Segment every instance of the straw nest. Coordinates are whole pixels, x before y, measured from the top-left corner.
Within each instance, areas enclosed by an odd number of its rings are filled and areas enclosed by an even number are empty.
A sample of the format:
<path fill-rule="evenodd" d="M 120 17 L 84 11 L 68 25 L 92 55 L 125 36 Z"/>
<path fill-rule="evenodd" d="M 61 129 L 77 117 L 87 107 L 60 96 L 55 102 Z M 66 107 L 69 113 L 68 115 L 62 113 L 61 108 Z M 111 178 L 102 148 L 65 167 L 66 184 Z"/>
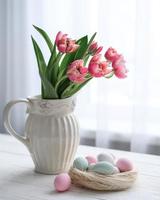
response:
<path fill-rule="evenodd" d="M 137 171 L 135 170 L 130 171 L 111 175 L 104 175 L 93 172 L 85 171 L 81 171 L 75 168 L 71 168 L 69 173 L 72 180 L 72 183 L 79 186 L 94 190 L 105 191 L 113 191 L 124 190 L 132 186 L 135 181 L 137 177 Z"/>

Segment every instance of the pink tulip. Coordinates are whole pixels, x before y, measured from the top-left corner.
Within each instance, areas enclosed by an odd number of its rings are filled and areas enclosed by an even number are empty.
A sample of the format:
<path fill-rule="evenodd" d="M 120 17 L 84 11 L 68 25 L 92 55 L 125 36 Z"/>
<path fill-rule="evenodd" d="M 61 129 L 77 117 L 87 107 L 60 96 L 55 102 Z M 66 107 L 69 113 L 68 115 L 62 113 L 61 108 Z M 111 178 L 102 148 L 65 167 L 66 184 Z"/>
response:
<path fill-rule="evenodd" d="M 79 46 L 79 45 L 76 44 L 76 41 L 71 39 L 67 37 L 67 34 L 63 34 L 62 32 L 58 32 L 56 37 L 55 42 L 59 51 L 63 53 L 71 53 L 75 51 L 76 51 Z"/>
<path fill-rule="evenodd" d="M 61 39 L 66 39 L 67 38 L 67 34 L 64 34 L 60 31 L 59 31 L 56 36 L 55 42 L 57 46 L 59 42 Z"/>
<path fill-rule="evenodd" d="M 98 47 L 95 53 L 96 54 L 98 54 L 102 51 L 103 47 L 101 46 L 99 47 Z"/>
<path fill-rule="evenodd" d="M 127 70 L 125 65 L 125 61 L 122 55 L 120 55 L 113 61 L 112 66 L 114 70 L 114 73 L 117 77 L 123 79 L 121 78 L 126 78 L 127 76 L 127 74 L 128 70 Z"/>
<path fill-rule="evenodd" d="M 89 48 L 89 53 L 91 53 L 93 55 L 99 54 L 102 50 L 103 48 L 101 45 L 99 48 L 97 42 L 92 42 L 92 43 Z"/>
<path fill-rule="evenodd" d="M 84 60 L 76 60 L 70 64 L 69 69 L 68 67 L 67 75 L 69 79 L 70 80 L 75 83 L 82 83 L 86 80 L 85 77 L 88 71 L 88 69 L 82 65 L 84 64 L 83 61 Z"/>
<path fill-rule="evenodd" d="M 91 60 L 90 61 L 88 69 L 89 73 L 94 77 L 100 77 L 104 76 L 108 74 L 113 70 L 111 69 L 109 69 L 108 66 L 108 62 L 106 61 L 101 61 L 100 58 L 101 60 L 101 56 L 102 55 L 98 54 L 94 56 L 93 56 Z"/>
<path fill-rule="evenodd" d="M 117 58 L 112 62 L 112 66 L 115 70 L 118 66 L 124 66 L 125 65 L 125 61 L 123 56 L 121 55 L 117 56 Z"/>
<path fill-rule="evenodd" d="M 100 62 L 101 56 L 103 55 L 99 54 L 95 54 L 97 55 L 94 55 L 90 61 L 90 63 L 96 63 Z"/>
<path fill-rule="evenodd" d="M 111 62 L 115 61 L 119 56 L 119 55 L 115 49 L 111 47 L 106 51 L 105 56 L 105 58 Z"/>
<path fill-rule="evenodd" d="M 114 71 L 115 76 L 119 77 L 118 78 L 122 79 L 127 77 L 127 73 L 128 71 L 125 66 L 121 65 L 123 66 L 119 65 L 121 66 L 117 66 L 117 67 Z"/>

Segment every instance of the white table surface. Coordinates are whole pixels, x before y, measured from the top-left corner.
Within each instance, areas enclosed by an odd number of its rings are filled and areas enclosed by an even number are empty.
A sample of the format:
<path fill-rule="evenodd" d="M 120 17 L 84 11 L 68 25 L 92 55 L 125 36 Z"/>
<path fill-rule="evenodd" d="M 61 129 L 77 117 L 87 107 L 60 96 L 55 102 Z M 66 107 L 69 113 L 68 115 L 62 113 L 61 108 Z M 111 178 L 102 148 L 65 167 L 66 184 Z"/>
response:
<path fill-rule="evenodd" d="M 78 200 L 82 199 L 87 200 L 160 200 L 160 157 L 158 156 L 149 155 L 120 151 L 110 150 L 99 148 L 84 146 L 79 146 L 78 150 L 77 155 L 96 155 L 101 152 L 109 151 L 113 153 L 118 157 L 126 157 L 132 160 L 136 165 L 139 171 L 138 179 L 137 180 L 133 187 L 125 191 L 113 192 L 98 192 L 80 188 L 74 186 L 73 185 L 69 191 L 62 193 L 57 193 L 54 188 L 53 184 L 54 176 L 52 175 L 46 175 L 38 174 L 33 171 L 34 166 L 27 150 L 21 143 L 12 137 L 4 135 L 0 135 L 0 200 Z"/>

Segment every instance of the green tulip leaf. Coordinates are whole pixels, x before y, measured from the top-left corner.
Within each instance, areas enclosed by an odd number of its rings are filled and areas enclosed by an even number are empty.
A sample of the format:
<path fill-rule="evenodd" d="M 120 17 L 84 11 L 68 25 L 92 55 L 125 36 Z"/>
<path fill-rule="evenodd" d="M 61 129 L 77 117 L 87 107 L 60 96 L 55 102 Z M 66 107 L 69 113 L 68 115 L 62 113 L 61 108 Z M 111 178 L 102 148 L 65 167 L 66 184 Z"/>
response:
<path fill-rule="evenodd" d="M 60 52 L 56 57 L 55 54 L 53 53 L 50 58 L 49 61 L 46 71 L 46 75 L 49 81 L 50 80 L 54 86 L 56 84 L 57 76 L 58 76 L 59 64 L 59 63 L 61 59 L 62 55 Z"/>
<path fill-rule="evenodd" d="M 69 77 L 64 76 L 66 77 L 62 77 L 64 78 L 62 79 L 61 80 L 57 85 L 56 88 L 55 88 L 58 95 L 61 96 L 61 95 L 66 88 L 71 84 L 71 81 L 67 78 Z"/>
<path fill-rule="evenodd" d="M 33 26 L 42 36 L 46 42 L 49 48 L 51 53 L 52 53 L 54 47 L 51 40 L 50 39 L 47 33 L 42 29 L 34 25 Z"/>
<path fill-rule="evenodd" d="M 89 48 L 95 37 L 97 33 L 95 32 L 91 38 L 88 44 L 88 48 Z"/>
<path fill-rule="evenodd" d="M 81 88 L 85 86 L 92 78 L 91 76 L 90 78 L 89 78 L 84 82 L 80 84 L 73 83 L 68 86 L 63 92 L 60 97 L 62 98 L 66 98 L 71 96 L 78 92 Z"/>
<path fill-rule="evenodd" d="M 84 56 L 88 47 L 88 36 L 87 35 L 85 36 L 79 40 L 79 45 L 80 45 L 75 55 L 74 60 L 82 59 Z"/>
<path fill-rule="evenodd" d="M 62 76 L 66 75 L 66 72 L 68 67 L 70 63 L 74 61 L 75 53 L 77 52 L 73 52 L 73 53 L 66 54 L 63 59 L 60 65 L 59 69 L 58 80 L 62 78 Z"/>
<path fill-rule="evenodd" d="M 46 68 L 46 64 L 42 53 L 37 43 L 33 37 L 31 36 L 34 49 L 37 60 L 38 68 L 39 68 L 39 72 L 42 83 L 42 97 L 45 98 L 57 98 L 57 94 L 56 94 L 54 89 L 52 85 L 47 79 L 45 75 Z"/>

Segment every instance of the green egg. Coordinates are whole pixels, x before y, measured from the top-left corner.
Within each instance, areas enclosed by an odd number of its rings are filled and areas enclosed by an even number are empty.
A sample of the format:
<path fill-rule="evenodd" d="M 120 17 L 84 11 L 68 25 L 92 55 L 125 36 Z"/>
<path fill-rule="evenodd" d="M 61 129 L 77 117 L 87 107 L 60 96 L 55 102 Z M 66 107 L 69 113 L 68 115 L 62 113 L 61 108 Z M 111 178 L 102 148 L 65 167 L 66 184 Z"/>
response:
<path fill-rule="evenodd" d="M 97 173 L 106 175 L 110 175 L 114 173 L 114 167 L 111 163 L 104 161 L 100 161 L 102 162 L 98 162 L 98 163 L 94 165 L 90 165 L 89 167 L 89 171 L 92 171 Z"/>
<path fill-rule="evenodd" d="M 73 165 L 73 167 L 78 169 L 82 171 L 83 171 L 87 170 L 88 166 L 88 162 L 85 158 L 81 157 L 79 157 L 75 159 Z"/>

